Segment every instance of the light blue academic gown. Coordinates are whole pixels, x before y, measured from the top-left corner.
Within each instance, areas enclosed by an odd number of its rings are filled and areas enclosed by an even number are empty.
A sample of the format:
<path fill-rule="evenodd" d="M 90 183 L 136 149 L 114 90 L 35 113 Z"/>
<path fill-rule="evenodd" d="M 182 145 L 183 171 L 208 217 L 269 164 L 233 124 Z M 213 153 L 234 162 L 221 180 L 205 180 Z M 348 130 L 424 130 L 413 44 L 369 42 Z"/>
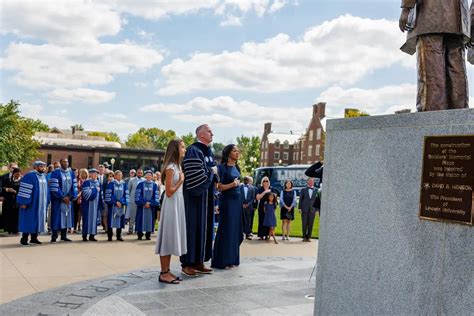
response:
<path fill-rule="evenodd" d="M 102 200 L 100 192 L 100 184 L 98 180 L 89 179 L 84 182 L 81 189 L 82 194 L 83 222 L 83 227 L 82 232 L 83 236 L 88 234 L 91 235 L 97 235 L 97 226 L 100 222 L 99 204 L 102 203 Z"/>
<path fill-rule="evenodd" d="M 135 195 L 135 199 L 137 206 L 136 223 L 135 232 L 154 232 L 154 208 L 159 206 L 159 200 L 160 196 L 158 190 L 158 186 L 152 181 L 143 181 L 138 184 Z M 145 208 L 145 204 L 148 202 L 151 204 L 149 208 Z"/>
<path fill-rule="evenodd" d="M 107 188 L 104 195 L 105 197 L 105 202 L 108 206 L 107 227 L 116 228 L 124 228 L 125 209 L 129 202 L 129 194 L 126 183 L 123 181 L 119 182 L 116 180 L 108 184 Z M 122 206 L 121 208 L 117 207 L 116 202 L 120 202 Z"/>

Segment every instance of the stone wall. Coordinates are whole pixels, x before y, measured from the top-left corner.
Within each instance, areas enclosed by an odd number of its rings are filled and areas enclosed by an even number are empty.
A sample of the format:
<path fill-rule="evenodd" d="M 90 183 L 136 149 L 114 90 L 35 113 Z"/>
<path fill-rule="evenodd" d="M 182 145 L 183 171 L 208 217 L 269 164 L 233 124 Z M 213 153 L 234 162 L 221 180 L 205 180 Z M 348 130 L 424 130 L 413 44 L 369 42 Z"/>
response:
<path fill-rule="evenodd" d="M 327 141 L 323 187 L 323 194 L 315 299 L 315 315 L 473 315 L 474 309 L 474 226 L 424 220 L 418 218 L 424 135 L 463 135 L 474 134 L 474 109 L 457 110 L 332 120 L 327 122 Z"/>

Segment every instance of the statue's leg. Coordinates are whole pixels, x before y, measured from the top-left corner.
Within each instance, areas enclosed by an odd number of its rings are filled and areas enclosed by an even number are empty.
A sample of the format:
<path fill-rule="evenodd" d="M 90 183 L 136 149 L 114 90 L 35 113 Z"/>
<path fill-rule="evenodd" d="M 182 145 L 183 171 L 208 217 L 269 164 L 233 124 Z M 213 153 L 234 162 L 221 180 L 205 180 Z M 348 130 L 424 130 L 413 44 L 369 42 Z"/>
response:
<path fill-rule="evenodd" d="M 445 62 L 445 52 L 443 34 L 429 34 L 418 36 L 417 43 L 417 49 L 418 83 L 417 106 L 417 111 L 431 111 L 447 109 Z"/>
<path fill-rule="evenodd" d="M 466 74 L 465 51 L 464 44 L 460 35 L 445 35 L 446 55 L 446 71 L 447 79 L 446 83 L 448 108 L 453 109 L 469 107 L 468 102 L 468 83 Z"/>

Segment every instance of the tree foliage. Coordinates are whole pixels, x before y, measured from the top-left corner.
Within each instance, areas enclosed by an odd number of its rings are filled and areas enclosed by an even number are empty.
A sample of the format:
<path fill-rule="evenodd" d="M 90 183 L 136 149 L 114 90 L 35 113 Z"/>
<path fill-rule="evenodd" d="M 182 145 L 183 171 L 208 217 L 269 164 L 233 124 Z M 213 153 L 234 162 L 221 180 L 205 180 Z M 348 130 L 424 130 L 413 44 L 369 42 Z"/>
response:
<path fill-rule="evenodd" d="M 84 131 L 84 129 L 82 125 L 80 124 L 75 124 L 71 126 L 71 130 L 78 131 Z"/>
<path fill-rule="evenodd" d="M 186 147 L 194 143 L 195 141 L 195 136 L 191 133 L 189 133 L 185 135 L 180 136 L 182 137 L 181 138 L 184 142 Z"/>
<path fill-rule="evenodd" d="M 140 128 L 137 132 L 129 135 L 126 141 L 125 145 L 130 148 L 155 149 L 160 149 L 165 150 L 170 140 L 178 138 L 174 130 L 164 130 L 157 128 Z"/>
<path fill-rule="evenodd" d="M 239 165 L 241 169 L 242 176 L 248 175 L 252 175 L 255 168 L 259 166 L 260 162 L 260 138 L 257 136 L 248 137 L 242 135 L 241 137 L 237 137 L 237 146 L 239 149 L 241 154 L 240 156 Z"/>
<path fill-rule="evenodd" d="M 49 127 L 41 121 L 23 117 L 20 114 L 19 108 L 20 102 L 12 100 L 6 104 L 0 104 L 0 165 L 5 165 L 11 162 L 17 162 L 20 166 L 24 167 L 26 166 L 40 155 L 38 151 L 40 143 L 32 139 L 32 137 L 36 131 L 48 131 Z"/>
<path fill-rule="evenodd" d="M 214 153 L 216 153 L 220 155 L 222 154 L 222 150 L 224 149 L 225 145 L 225 144 L 217 142 L 213 142 L 212 145 L 212 146 Z"/>
<path fill-rule="evenodd" d="M 362 111 L 358 109 L 352 108 L 346 108 L 344 112 L 344 117 L 346 118 L 361 117 L 366 116 L 370 116 L 370 114 L 366 112 Z"/>
<path fill-rule="evenodd" d="M 97 136 L 104 137 L 106 141 L 116 142 L 120 143 L 121 141 L 119 135 L 115 132 L 108 132 L 92 131 L 88 131 L 87 134 L 89 136 Z"/>

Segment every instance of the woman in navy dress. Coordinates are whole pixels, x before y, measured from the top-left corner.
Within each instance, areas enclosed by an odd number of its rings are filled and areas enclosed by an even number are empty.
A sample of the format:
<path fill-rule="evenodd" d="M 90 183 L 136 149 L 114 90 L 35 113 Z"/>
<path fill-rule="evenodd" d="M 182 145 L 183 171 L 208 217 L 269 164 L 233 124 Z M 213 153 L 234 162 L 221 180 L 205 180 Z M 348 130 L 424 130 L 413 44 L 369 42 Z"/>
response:
<path fill-rule="evenodd" d="M 239 149 L 235 145 L 231 144 L 226 146 L 223 150 L 222 157 L 222 162 L 218 167 L 218 174 L 219 178 L 218 189 L 221 192 L 219 200 L 219 224 L 215 240 L 211 265 L 213 268 L 222 269 L 227 269 L 240 265 L 240 245 L 243 240 L 242 207 L 240 189 L 240 171 L 237 162 L 240 155 Z"/>
<path fill-rule="evenodd" d="M 263 240 L 263 239 L 267 240 L 269 235 L 269 228 L 263 225 L 265 215 L 264 206 L 268 200 L 268 196 L 272 193 L 277 193 L 277 191 L 270 186 L 269 178 L 266 176 L 261 179 L 261 187 L 257 189 L 256 199 L 258 202 L 258 234 L 259 240 Z"/>

